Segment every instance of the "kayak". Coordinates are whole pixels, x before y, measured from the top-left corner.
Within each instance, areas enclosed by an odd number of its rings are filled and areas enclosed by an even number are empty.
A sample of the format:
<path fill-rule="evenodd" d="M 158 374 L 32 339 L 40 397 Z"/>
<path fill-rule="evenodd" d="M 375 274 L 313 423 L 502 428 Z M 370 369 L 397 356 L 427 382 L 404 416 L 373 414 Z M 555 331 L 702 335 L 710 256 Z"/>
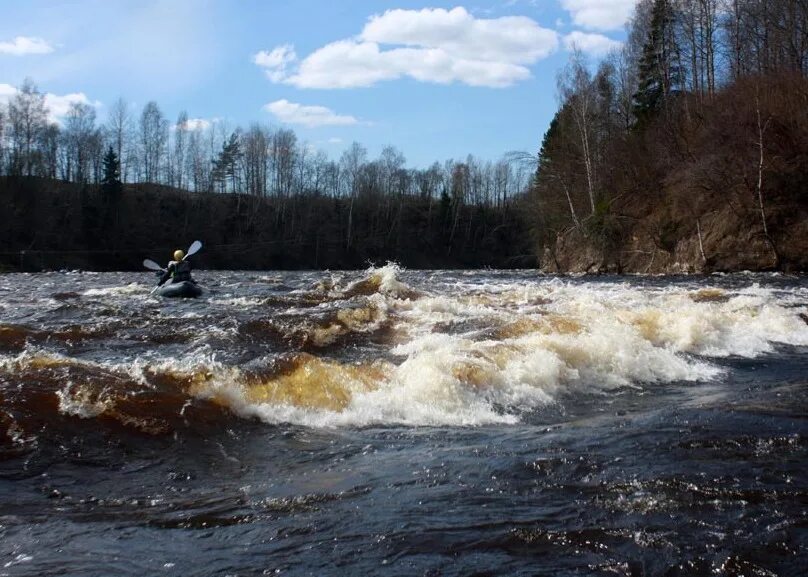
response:
<path fill-rule="evenodd" d="M 181 282 L 166 284 L 160 287 L 156 290 L 156 294 L 168 298 L 195 298 L 201 296 L 204 290 L 196 284 L 190 281 L 181 281 Z"/>

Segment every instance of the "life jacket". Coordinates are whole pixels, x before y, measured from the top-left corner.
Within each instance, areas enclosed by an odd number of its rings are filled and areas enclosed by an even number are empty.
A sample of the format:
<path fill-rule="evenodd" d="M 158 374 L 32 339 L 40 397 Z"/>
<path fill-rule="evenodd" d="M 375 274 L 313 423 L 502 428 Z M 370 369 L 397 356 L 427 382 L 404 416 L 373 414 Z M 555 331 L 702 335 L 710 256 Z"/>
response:
<path fill-rule="evenodd" d="M 184 260 L 178 261 L 180 262 L 172 261 L 169 266 L 172 276 L 172 282 L 175 283 L 192 280 L 191 273 L 192 268 L 190 262 Z"/>

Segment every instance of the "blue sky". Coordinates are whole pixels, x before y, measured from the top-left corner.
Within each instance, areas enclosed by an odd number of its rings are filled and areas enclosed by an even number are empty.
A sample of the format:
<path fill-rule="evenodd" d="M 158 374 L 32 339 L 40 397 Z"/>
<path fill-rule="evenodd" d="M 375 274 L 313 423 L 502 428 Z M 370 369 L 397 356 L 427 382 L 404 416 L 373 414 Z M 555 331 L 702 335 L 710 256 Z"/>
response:
<path fill-rule="evenodd" d="M 476 0 L 472 2 L 414 1 L 236 0 L 26 0 L 0 0 L 0 99 L 6 98 L 29 76 L 46 94 L 56 120 L 72 101 L 80 100 L 96 106 L 101 122 L 109 105 L 121 95 L 137 110 L 153 99 L 171 120 L 183 109 L 202 125 L 215 119 L 233 127 L 257 121 L 294 128 L 300 138 L 336 157 L 354 140 L 365 145 L 373 157 L 390 143 L 403 152 L 411 166 L 473 155 L 493 160 L 512 150 L 535 151 L 556 107 L 555 74 L 565 63 L 572 40 L 596 61 L 607 48 L 622 40 L 634 0 Z"/>

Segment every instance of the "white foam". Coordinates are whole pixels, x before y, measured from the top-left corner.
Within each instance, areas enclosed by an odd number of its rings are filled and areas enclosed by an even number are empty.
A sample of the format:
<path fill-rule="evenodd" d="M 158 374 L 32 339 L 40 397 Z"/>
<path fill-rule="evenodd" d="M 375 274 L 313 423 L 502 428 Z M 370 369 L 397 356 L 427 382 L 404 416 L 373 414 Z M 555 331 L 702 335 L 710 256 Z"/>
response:
<path fill-rule="evenodd" d="M 406 301 L 395 298 L 401 291 L 395 266 L 389 268 L 374 300 L 385 299 L 388 313 L 408 340 L 390 351 L 399 358 L 374 389 L 346 385 L 353 393 L 344 410 L 320 410 L 280 404 L 248 403 L 236 383 L 223 383 L 235 411 L 274 423 L 288 421 L 313 426 L 392 424 L 421 425 L 473 425 L 516 422 L 527 411 L 579 394 L 609 395 L 622 388 L 646 388 L 674 382 L 710 382 L 724 372 L 709 359 L 735 355 L 751 358 L 771 351 L 775 343 L 808 346 L 808 326 L 798 315 L 806 313 L 804 290 L 786 291 L 753 286 L 733 293 L 699 285 L 639 287 L 628 284 L 572 282 L 556 278 L 517 282 L 458 284 L 431 289 L 431 296 Z M 493 339 L 480 326 L 496 328 L 527 321 L 527 329 Z M 473 327 L 457 335 L 432 332 L 440 323 Z"/>
<path fill-rule="evenodd" d="M 100 394 L 94 400 L 92 394 L 89 389 L 74 385 L 73 381 L 67 381 L 64 388 L 55 393 L 59 399 L 59 411 L 65 414 L 82 418 L 93 418 L 103 413 L 113 405 L 109 399 L 103 399 Z"/>
<path fill-rule="evenodd" d="M 334 290 L 330 291 L 332 296 L 339 296 L 345 293 L 350 293 L 352 289 L 359 284 L 372 279 L 378 283 L 378 293 L 387 296 L 395 298 L 402 298 L 412 292 L 411 287 L 398 279 L 403 270 L 401 267 L 394 263 L 389 263 L 382 267 L 370 267 L 365 271 L 363 279 L 350 284 L 344 291 L 340 291 L 338 287 L 338 280 L 334 285 Z"/>
<path fill-rule="evenodd" d="M 266 299 L 261 297 L 235 297 L 227 295 L 223 298 L 218 298 L 210 299 L 210 305 L 230 306 L 238 308 L 248 308 L 260 306 L 266 304 Z"/>
<path fill-rule="evenodd" d="M 808 347 L 808 324 L 800 317 L 808 312 L 808 290 L 801 288 L 770 288 L 753 285 L 737 291 L 693 283 L 644 287 L 629 283 L 583 282 L 557 278 L 529 277 L 522 279 L 488 277 L 482 282 L 434 275 L 421 297 L 399 278 L 403 271 L 394 265 L 366 271 L 364 278 L 377 280 L 378 291 L 349 303 L 374 308 L 375 316 L 342 319 L 352 332 L 374 332 L 383 324 L 393 324 L 400 342 L 378 360 L 374 370 L 360 376 L 348 362 L 327 361 L 313 373 L 346 393 L 344 406 L 314 409 L 305 403 L 254 401 L 245 372 L 219 362 L 210 346 L 200 346 L 178 359 L 149 356 L 113 366 L 145 384 L 148 370 L 209 374 L 192 394 L 225 402 L 236 414 L 273 423 L 289 422 L 318 427 L 388 425 L 440 425 L 460 426 L 518 422 L 525 413 L 550 404 L 567 402 L 572 395 L 616 395 L 628 388 L 647 389 L 675 382 L 706 383 L 724 374 L 716 359 L 732 355 L 752 358 L 770 352 L 778 344 Z M 60 408 L 66 412 L 89 414 L 104 407 L 88 402 L 68 386 L 60 397 Z M 344 296 L 349 289 L 337 287 L 343 279 L 336 279 L 322 291 Z M 217 304 L 252 306 L 253 302 L 224 299 Z M 222 339 L 232 336 L 233 327 L 213 329 Z M 332 303 L 324 303 L 315 310 L 346 310 Z M 302 308 L 293 310 L 304 322 L 312 309 Z M 294 378 L 305 378 L 305 370 Z"/>
<path fill-rule="evenodd" d="M 144 285 L 137 283 L 130 283 L 130 284 L 119 286 L 90 289 L 81 293 L 85 296 L 126 296 L 140 294 L 151 289 Z"/>
<path fill-rule="evenodd" d="M 376 275 L 380 278 L 379 293 L 396 297 L 404 295 L 412 289 L 409 286 L 398 279 L 403 270 L 400 266 L 394 263 L 389 263 L 385 266 L 380 268 L 370 268 L 367 272 L 368 275 Z"/>

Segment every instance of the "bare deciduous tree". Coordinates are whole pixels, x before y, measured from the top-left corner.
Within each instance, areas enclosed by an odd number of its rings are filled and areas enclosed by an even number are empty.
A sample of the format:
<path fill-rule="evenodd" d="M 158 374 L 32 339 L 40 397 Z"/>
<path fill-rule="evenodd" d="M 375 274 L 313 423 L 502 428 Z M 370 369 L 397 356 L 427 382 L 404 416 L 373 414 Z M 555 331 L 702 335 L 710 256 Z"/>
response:
<path fill-rule="evenodd" d="M 42 135 L 47 125 L 47 119 L 48 111 L 45 104 L 45 96 L 39 92 L 35 84 L 30 79 L 26 79 L 21 87 L 11 99 L 8 106 L 9 135 L 11 140 L 11 148 L 10 173 L 20 175 L 33 176 L 41 164 L 41 154 L 38 146 Z"/>
<path fill-rule="evenodd" d="M 168 124 L 156 102 L 150 101 L 145 105 L 140 118 L 140 135 L 142 179 L 146 182 L 161 182 L 162 171 L 164 167 L 164 160 L 168 135 Z"/>
<path fill-rule="evenodd" d="M 73 168 L 72 179 L 80 183 L 86 183 L 95 177 L 93 161 L 99 151 L 96 140 L 99 140 L 95 125 L 96 114 L 94 108 L 87 104 L 76 102 L 71 105 L 67 114 L 64 133 L 66 143 L 68 147 L 67 153 Z M 68 170 L 68 181 L 71 177 Z"/>
<path fill-rule="evenodd" d="M 572 52 L 568 64 L 558 76 L 557 86 L 561 101 L 569 106 L 574 120 L 586 177 L 588 197 L 592 215 L 595 211 L 596 193 L 594 148 L 596 109 L 596 94 L 595 87 L 582 52 L 576 48 Z"/>
<path fill-rule="evenodd" d="M 126 182 L 133 163 L 132 157 L 133 153 L 131 144 L 133 127 L 131 114 L 127 102 L 122 98 L 118 98 L 110 107 L 107 118 L 106 129 L 107 137 L 120 162 L 120 178 L 122 182 Z"/>
<path fill-rule="evenodd" d="M 187 137 L 189 130 L 188 115 L 186 111 L 181 111 L 174 128 L 174 153 L 172 157 L 172 185 L 182 189 L 185 185 L 185 171 L 186 159 L 185 161 Z"/>

